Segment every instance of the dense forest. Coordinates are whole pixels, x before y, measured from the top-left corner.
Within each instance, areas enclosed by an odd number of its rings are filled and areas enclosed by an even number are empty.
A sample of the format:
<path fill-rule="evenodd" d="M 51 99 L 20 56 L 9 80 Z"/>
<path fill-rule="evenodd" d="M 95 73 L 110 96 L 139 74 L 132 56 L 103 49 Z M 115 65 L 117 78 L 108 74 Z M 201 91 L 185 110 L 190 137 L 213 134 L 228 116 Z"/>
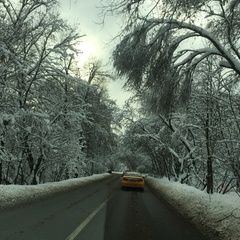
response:
<path fill-rule="evenodd" d="M 125 111 L 129 110 L 126 132 L 122 139 L 127 156 L 133 167 L 138 167 L 144 171 L 204 189 L 209 193 L 218 192 L 223 194 L 231 190 L 239 191 L 240 183 L 240 141 L 240 106 L 239 102 L 240 46 L 239 36 L 240 6 L 239 0 L 180 0 L 165 1 L 155 0 L 140 0 L 134 1 L 121 0 L 117 1 L 111 1 L 105 7 L 104 16 L 115 13 L 119 18 L 124 19 L 119 37 L 120 41 L 113 52 L 113 63 L 118 75 L 125 80 L 125 87 L 133 92 L 133 98 L 127 103 Z M 134 103 L 139 107 L 137 116 L 132 114 Z"/>
<path fill-rule="evenodd" d="M 0 0 L 0 92 L 0 184 L 36 184 L 48 181 L 57 181 L 110 170 L 121 170 L 128 168 L 188 184 L 211 193 L 216 192 L 225 193 L 231 190 L 240 191 L 240 115 L 239 90 L 240 58 L 239 43 L 240 2 L 236 0 L 187 0 L 181 1 L 139 0 L 135 1 L 123 0 L 102 0 L 102 22 L 106 21 L 108 15 L 114 15 L 120 20 L 122 28 L 117 37 L 119 40 L 112 54 L 113 64 L 115 71 L 114 77 L 104 70 L 100 60 L 91 60 L 83 67 L 78 66 L 77 59 L 80 53 L 78 47 L 84 37 L 78 30 L 61 19 L 56 11 L 57 1 L 23 0 L 18 2 L 11 0 Z M 125 89 L 131 92 L 132 96 L 121 109 L 110 99 L 105 85 L 114 78 L 125 80 Z"/>
<path fill-rule="evenodd" d="M 111 162 L 111 158 L 106 156 L 111 155 L 116 145 L 116 134 L 113 133 L 112 126 L 114 126 L 114 114 L 117 110 L 117 106 L 108 96 L 105 84 L 111 77 L 102 67 L 100 60 L 93 60 L 80 69 L 77 63 L 77 56 L 82 53 L 78 50 L 83 37 L 76 28 L 70 26 L 60 18 L 57 12 L 57 1 L 34 1 L 30 0 L 10 1 L 0 1 L 1 12 L 0 17 L 0 125 L 0 184 L 35 184 L 50 181 L 57 181 L 104 171 Z"/>

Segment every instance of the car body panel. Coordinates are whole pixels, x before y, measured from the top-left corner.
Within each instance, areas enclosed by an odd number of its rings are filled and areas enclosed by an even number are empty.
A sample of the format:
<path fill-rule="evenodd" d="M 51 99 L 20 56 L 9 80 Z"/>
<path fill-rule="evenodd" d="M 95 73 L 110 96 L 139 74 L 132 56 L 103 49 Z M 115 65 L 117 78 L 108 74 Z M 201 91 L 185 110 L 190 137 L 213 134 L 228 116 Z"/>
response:
<path fill-rule="evenodd" d="M 145 184 L 144 177 L 138 172 L 134 172 L 126 171 L 128 172 L 124 172 L 121 179 L 121 187 L 122 189 L 127 188 L 136 188 L 142 190 L 144 190 L 144 182 Z"/>

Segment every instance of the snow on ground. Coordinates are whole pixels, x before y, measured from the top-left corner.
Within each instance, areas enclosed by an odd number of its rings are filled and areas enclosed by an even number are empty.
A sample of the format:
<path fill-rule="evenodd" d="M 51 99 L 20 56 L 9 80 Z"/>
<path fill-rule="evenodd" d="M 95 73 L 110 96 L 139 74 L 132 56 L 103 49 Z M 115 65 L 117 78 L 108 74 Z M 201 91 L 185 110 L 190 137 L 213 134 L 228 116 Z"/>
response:
<path fill-rule="evenodd" d="M 39 199 L 45 198 L 60 192 L 66 191 L 82 186 L 86 185 L 96 180 L 100 180 L 109 176 L 108 172 L 103 174 L 97 174 L 92 176 L 72 179 L 66 180 L 64 181 L 48 183 L 36 185 L 0 185 L 0 210 L 2 210 L 29 202 L 33 202 Z"/>
<path fill-rule="evenodd" d="M 215 193 L 210 195 L 205 192 L 189 186 L 185 184 L 181 184 L 176 182 L 171 182 L 166 179 L 159 179 L 148 177 L 147 181 L 159 194 L 163 198 L 168 202 L 184 216 L 203 232 L 208 234 L 212 239 L 231 240 L 240 240 L 240 196 L 234 192 L 229 193 L 224 195 Z"/>
<path fill-rule="evenodd" d="M 224 240 L 240 240 L 240 197 L 234 192 L 223 195 L 219 194 L 208 195 L 207 193 L 187 185 L 169 181 L 166 179 L 158 179 L 151 177 L 147 177 L 146 180 L 151 187 L 163 198 L 167 201 L 185 217 L 196 225 L 200 229 L 204 232 L 211 234 L 211 240 L 219 239 Z M 0 210 L 28 202 L 36 201 L 36 199 L 41 199 L 60 192 L 70 190 L 79 186 L 84 186 L 94 181 L 109 177 L 110 174 L 105 173 L 86 177 L 73 179 L 59 182 L 42 184 L 35 186 L 3 185 L 0 185 Z"/>

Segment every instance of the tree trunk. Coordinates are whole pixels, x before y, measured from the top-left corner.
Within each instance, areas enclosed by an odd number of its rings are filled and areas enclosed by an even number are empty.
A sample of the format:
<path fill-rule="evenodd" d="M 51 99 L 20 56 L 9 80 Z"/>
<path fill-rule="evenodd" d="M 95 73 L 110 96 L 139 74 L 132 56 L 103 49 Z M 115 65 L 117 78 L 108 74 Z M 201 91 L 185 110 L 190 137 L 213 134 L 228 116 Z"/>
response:
<path fill-rule="evenodd" d="M 3 182 L 3 176 L 2 172 L 3 170 L 2 165 L 2 161 L 0 161 L 0 184 L 4 183 Z"/>
<path fill-rule="evenodd" d="M 207 163 L 207 193 L 209 194 L 213 194 L 213 173 L 212 164 L 212 160 L 211 156 L 208 156 Z"/>
<path fill-rule="evenodd" d="M 213 173 L 212 162 L 212 158 L 210 149 L 211 139 L 210 141 L 209 126 L 210 128 L 209 119 L 209 113 L 207 112 L 205 131 L 206 133 L 206 140 L 207 158 L 207 175 L 206 179 L 207 183 L 207 193 L 212 194 L 213 192 Z"/>
<path fill-rule="evenodd" d="M 4 183 L 3 182 L 3 162 L 1 159 L 0 164 L 0 184 Z M 1 138 L 0 145 L 0 154 L 3 153 L 4 153 L 4 142 Z M 4 135 L 5 134 L 2 134 L 2 139 Z"/>

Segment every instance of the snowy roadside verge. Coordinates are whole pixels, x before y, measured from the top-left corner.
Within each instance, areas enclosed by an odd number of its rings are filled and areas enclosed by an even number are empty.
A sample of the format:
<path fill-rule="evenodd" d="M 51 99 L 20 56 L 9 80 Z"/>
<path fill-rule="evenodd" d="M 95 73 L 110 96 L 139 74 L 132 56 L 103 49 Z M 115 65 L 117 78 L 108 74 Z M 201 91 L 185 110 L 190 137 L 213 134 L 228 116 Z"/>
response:
<path fill-rule="evenodd" d="M 24 204 L 26 204 L 42 199 L 49 197 L 58 193 L 68 191 L 78 187 L 85 186 L 95 181 L 99 181 L 107 178 L 112 175 L 105 173 L 103 174 L 98 174 L 91 176 L 78 178 L 57 182 L 46 183 L 37 185 L 0 185 L 0 211 L 1 211 Z"/>
<path fill-rule="evenodd" d="M 240 240 L 240 197 L 234 192 L 223 195 L 215 193 L 213 195 L 209 195 L 205 192 L 199 190 L 193 187 L 187 185 L 169 181 L 166 179 L 159 179 L 148 177 L 147 180 L 148 184 L 164 199 L 169 203 L 189 221 L 193 223 L 196 227 L 208 236 L 213 240 Z"/>

